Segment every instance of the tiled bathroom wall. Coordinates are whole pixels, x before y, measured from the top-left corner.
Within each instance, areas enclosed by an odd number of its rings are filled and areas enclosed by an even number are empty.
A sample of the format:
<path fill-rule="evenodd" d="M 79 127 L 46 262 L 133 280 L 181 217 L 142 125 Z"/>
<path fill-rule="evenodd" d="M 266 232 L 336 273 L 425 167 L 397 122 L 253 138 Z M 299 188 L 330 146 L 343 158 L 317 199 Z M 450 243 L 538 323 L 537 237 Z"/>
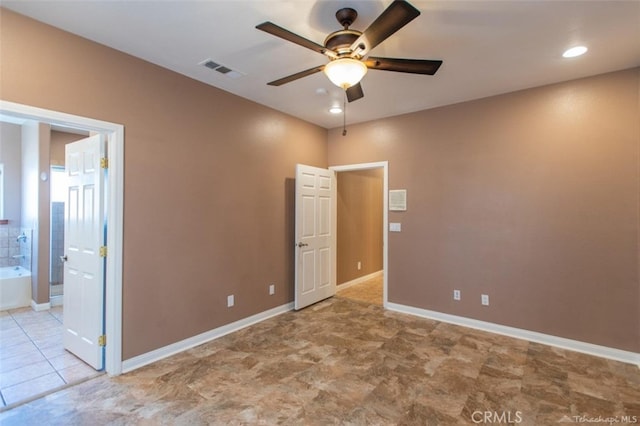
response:
<path fill-rule="evenodd" d="M 50 283 L 54 285 L 63 283 L 63 264 L 60 259 L 64 252 L 64 202 L 52 202 L 51 205 L 51 260 L 50 258 L 51 270 Z"/>
<path fill-rule="evenodd" d="M 21 228 L 20 232 L 25 234 L 27 237 L 26 242 L 20 242 L 20 266 L 24 267 L 25 269 L 32 270 L 32 249 L 33 233 L 32 229 L 26 228 Z"/>
<path fill-rule="evenodd" d="M 13 266 L 22 266 L 30 270 L 31 262 L 31 255 L 32 233 L 31 229 L 19 228 L 12 225 L 0 225 L 0 267 Z M 27 238 L 25 242 L 17 241 L 18 236 L 24 231 Z"/>

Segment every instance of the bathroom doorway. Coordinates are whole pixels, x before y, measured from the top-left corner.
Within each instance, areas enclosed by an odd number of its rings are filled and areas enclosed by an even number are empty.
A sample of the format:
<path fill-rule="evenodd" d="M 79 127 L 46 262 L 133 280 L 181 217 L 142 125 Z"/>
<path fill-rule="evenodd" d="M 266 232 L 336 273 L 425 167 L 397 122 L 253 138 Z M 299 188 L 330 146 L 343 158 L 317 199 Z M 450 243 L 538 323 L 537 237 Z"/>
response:
<path fill-rule="evenodd" d="M 106 209 L 105 215 L 109 225 L 106 236 L 109 246 L 109 255 L 105 259 L 106 274 L 105 291 L 105 331 L 106 339 L 104 368 L 109 375 L 119 375 L 122 371 L 122 298 L 123 238 L 124 148 L 124 126 L 118 124 L 6 101 L 0 101 L 0 120 L 17 124 L 37 122 L 73 129 L 81 129 L 86 132 L 103 134 L 109 147 L 107 154 L 109 170 L 105 196 Z"/>
<path fill-rule="evenodd" d="M 64 219 L 65 197 L 65 170 L 63 166 L 51 166 L 50 179 L 51 186 L 50 213 L 50 272 L 49 276 L 50 290 L 50 300 L 51 306 L 61 306 L 64 288 L 63 269 L 63 263 L 61 259 L 64 255 Z"/>
<path fill-rule="evenodd" d="M 7 409 L 44 394 L 101 374 L 65 348 L 64 337 L 66 310 L 62 301 L 63 277 L 60 259 L 63 251 L 65 194 L 67 183 L 64 175 L 64 156 L 60 164 L 54 155 L 48 155 L 56 138 L 49 138 L 55 133 L 64 134 L 48 125 L 38 125 L 38 134 L 25 130 L 26 124 L 0 122 L 0 160 L 9 162 L 13 169 L 11 189 L 17 188 L 4 198 L 11 212 L 3 233 L 11 235 L 8 245 L 4 237 L 3 246 L 11 245 L 9 257 L 21 261 L 19 274 L 26 274 L 29 291 L 18 304 L 5 304 L 0 314 L 2 333 L 0 344 L 0 410 Z M 49 261 L 40 270 L 32 267 L 31 257 Z M 31 287 L 33 277 L 32 272 L 37 273 L 38 288 L 35 293 Z M 36 191 L 31 190 L 34 173 L 41 186 Z M 65 133 L 70 140 L 85 136 Z M 37 219 L 29 214 L 36 209 L 38 213 Z M 33 243 L 35 239 L 40 238 L 39 245 Z M 35 162 L 47 158 L 46 163 Z M 33 171 L 43 170 L 39 175 Z M 49 239 L 45 245 L 43 239 Z M 24 228 L 29 223 L 30 229 Z"/>
<path fill-rule="evenodd" d="M 59 306 L 63 303 L 64 287 L 64 266 L 63 262 L 64 250 L 64 228 L 65 224 L 64 219 L 67 181 L 65 174 L 65 145 L 80 140 L 89 136 L 89 132 L 78 129 L 56 126 L 51 126 L 49 155 L 50 169 L 50 229 L 49 280 L 50 306 Z"/>

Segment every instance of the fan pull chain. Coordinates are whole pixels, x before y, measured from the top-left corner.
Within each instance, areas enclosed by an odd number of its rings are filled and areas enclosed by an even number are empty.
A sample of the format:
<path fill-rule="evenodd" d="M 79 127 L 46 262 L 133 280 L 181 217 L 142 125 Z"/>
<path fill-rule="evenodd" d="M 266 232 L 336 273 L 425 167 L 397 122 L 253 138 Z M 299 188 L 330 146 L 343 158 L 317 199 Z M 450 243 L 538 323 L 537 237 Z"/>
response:
<path fill-rule="evenodd" d="M 347 99 L 346 90 L 345 93 L 343 104 L 343 129 L 342 136 L 346 136 L 347 135 L 346 122 L 346 115 Z"/>

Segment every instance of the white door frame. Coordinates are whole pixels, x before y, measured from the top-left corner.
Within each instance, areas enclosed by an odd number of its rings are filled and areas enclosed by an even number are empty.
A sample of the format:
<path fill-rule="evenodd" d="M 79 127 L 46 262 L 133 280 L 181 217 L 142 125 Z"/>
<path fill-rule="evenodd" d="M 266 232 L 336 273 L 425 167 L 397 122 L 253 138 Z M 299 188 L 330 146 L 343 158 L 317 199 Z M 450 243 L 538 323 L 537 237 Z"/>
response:
<path fill-rule="evenodd" d="M 329 169 L 335 171 L 336 173 L 363 170 L 367 170 L 379 168 L 383 168 L 383 253 L 383 307 L 388 308 L 388 161 L 383 161 L 381 162 L 377 162 L 356 164 L 335 166 L 330 166 Z"/>
<path fill-rule="evenodd" d="M 106 134 L 109 168 L 106 196 L 107 222 L 107 238 L 109 254 L 106 261 L 105 325 L 107 338 L 107 343 L 105 349 L 105 370 L 110 375 L 119 375 L 122 371 L 122 297 L 123 235 L 123 198 L 124 176 L 124 126 L 122 125 L 6 101 L 0 99 L 0 120 L 19 123 L 30 120 Z"/>

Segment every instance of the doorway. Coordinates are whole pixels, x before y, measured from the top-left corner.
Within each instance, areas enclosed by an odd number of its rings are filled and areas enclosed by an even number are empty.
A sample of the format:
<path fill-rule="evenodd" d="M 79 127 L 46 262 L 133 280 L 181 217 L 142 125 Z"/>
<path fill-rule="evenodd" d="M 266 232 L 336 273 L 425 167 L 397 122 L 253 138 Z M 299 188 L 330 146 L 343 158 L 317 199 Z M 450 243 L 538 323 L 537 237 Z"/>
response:
<path fill-rule="evenodd" d="M 62 298 L 64 289 L 63 270 L 63 264 L 61 260 L 64 255 L 64 231 L 65 183 L 64 175 L 65 171 L 64 166 L 57 165 L 50 168 L 50 263 L 49 279 L 50 289 L 50 302 L 51 306 L 58 306 L 62 304 Z"/>
<path fill-rule="evenodd" d="M 338 187 L 340 184 L 340 177 L 341 173 L 352 172 L 359 172 L 380 170 L 382 173 L 382 221 L 380 230 L 382 238 L 382 276 L 380 277 L 379 271 L 374 271 L 369 274 L 362 275 L 352 269 L 363 268 L 362 261 L 355 258 L 343 257 L 342 262 L 349 262 L 349 265 L 340 265 L 341 259 L 338 260 L 338 269 L 344 271 L 342 275 L 345 279 L 349 279 L 354 275 L 361 275 L 361 279 L 357 278 L 349 281 L 348 286 L 367 285 L 375 285 L 375 279 L 382 279 L 382 306 L 386 308 L 388 303 L 387 289 L 388 287 L 388 242 L 388 161 L 382 162 L 368 163 L 328 167 L 338 174 Z M 343 291 L 349 291 L 348 287 L 343 287 Z M 338 229 L 338 239 L 342 238 Z M 375 257 L 375 253 L 369 255 Z M 337 289 L 341 290 L 339 284 Z"/>
<path fill-rule="evenodd" d="M 88 132 L 102 133 L 106 136 L 109 148 L 107 157 L 110 169 L 108 176 L 106 196 L 106 218 L 110 225 L 107 230 L 107 238 L 110 255 L 106 257 L 105 306 L 105 330 L 108 340 L 105 346 L 105 371 L 111 375 L 119 375 L 122 371 L 122 283 L 123 207 L 124 167 L 123 159 L 124 145 L 124 129 L 122 125 L 5 101 L 0 101 L 0 120 L 20 124 L 32 121 L 44 123 L 55 126 L 78 129 Z"/>
<path fill-rule="evenodd" d="M 50 306 L 59 306 L 63 303 L 64 285 L 64 264 L 62 260 L 64 255 L 64 240 L 65 222 L 64 217 L 67 194 L 66 189 L 67 182 L 65 172 L 65 148 L 67 144 L 89 137 L 89 132 L 65 127 L 51 126 L 49 148 L 50 171 L 49 175 L 50 191 L 50 255 L 49 260 Z"/>
<path fill-rule="evenodd" d="M 62 296 L 63 276 L 68 275 L 74 279 L 74 274 L 63 273 L 61 260 L 69 251 L 64 248 L 64 229 L 73 230 L 72 235 L 78 234 L 77 229 L 86 230 L 89 224 L 89 206 L 78 202 L 71 194 L 98 193 L 107 171 L 100 168 L 100 156 L 81 155 L 80 162 L 95 158 L 93 167 L 80 167 L 81 171 L 65 176 L 65 164 L 72 171 L 77 161 L 70 161 L 65 152 L 72 148 L 76 151 L 87 145 L 87 132 L 71 133 L 73 129 L 61 129 L 46 123 L 32 121 L 24 124 L 1 122 L 0 160 L 9 162 L 14 170 L 12 188 L 19 188 L 3 200 L 13 208 L 7 220 L 14 236 L 16 230 L 24 232 L 11 245 L 24 250 L 26 261 L 20 256 L 20 272 L 28 271 L 27 279 L 33 291 L 28 293 L 26 300 L 0 312 L 3 332 L 0 352 L 0 410 L 10 408 L 42 395 L 102 374 L 103 366 L 102 347 L 96 347 L 97 356 L 92 357 L 77 348 L 69 334 L 81 336 L 83 341 L 90 341 L 91 334 L 84 332 L 92 322 L 87 320 L 87 316 L 96 316 L 95 341 L 103 332 L 103 303 L 104 283 L 102 279 L 95 280 L 94 287 L 101 298 L 91 298 L 91 283 L 83 283 L 81 288 L 71 285 L 72 292 Z M 83 179 L 83 183 L 92 184 L 84 190 L 70 190 L 73 176 L 80 173 L 84 177 L 89 169 L 96 170 L 100 181 Z M 102 226 L 98 222 L 98 229 L 82 241 L 83 254 L 89 247 L 102 245 Z M 32 190 L 34 177 L 41 181 L 36 191 Z M 102 202 L 95 216 L 103 219 Z M 102 278 L 103 273 L 94 269 L 91 275 Z M 73 323 L 75 318 L 81 318 L 81 328 Z M 79 206 L 72 213 L 64 206 Z M 81 277 L 90 276 L 84 269 Z M 75 252 L 71 257 L 77 265 Z M 35 232 L 25 229 L 28 224 Z M 32 263 L 31 257 L 41 259 Z M 100 270 L 103 262 L 99 260 Z"/>

